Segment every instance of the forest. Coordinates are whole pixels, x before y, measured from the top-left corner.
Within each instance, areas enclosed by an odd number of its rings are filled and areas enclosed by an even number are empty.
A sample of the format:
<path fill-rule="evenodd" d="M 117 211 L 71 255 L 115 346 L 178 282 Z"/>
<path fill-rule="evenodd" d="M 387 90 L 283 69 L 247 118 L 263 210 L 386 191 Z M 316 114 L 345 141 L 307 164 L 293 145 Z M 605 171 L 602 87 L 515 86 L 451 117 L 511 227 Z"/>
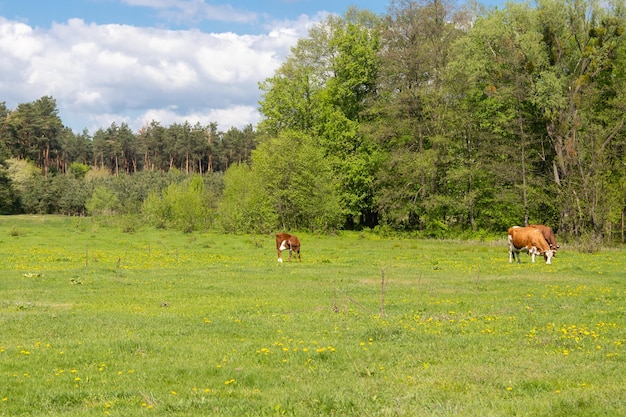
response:
<path fill-rule="evenodd" d="M 0 214 L 35 213 L 106 216 L 122 219 L 130 232 L 144 224 L 184 231 L 215 229 L 230 233 L 267 233 L 279 230 L 330 231 L 367 228 L 387 232 L 410 232 L 423 237 L 442 238 L 504 233 L 513 224 L 544 223 L 565 237 L 600 244 L 625 241 L 626 193 L 626 3 L 622 0 L 542 0 L 514 3 L 490 10 L 474 2 L 462 4 L 446 0 L 391 0 L 384 15 L 352 7 L 341 16 L 330 15 L 301 38 L 272 77 L 259 82 L 261 122 L 256 126 L 219 131 L 215 122 L 207 126 L 186 123 L 163 126 L 156 120 L 134 133 L 125 123 L 78 134 L 63 125 L 54 97 L 47 96 L 11 109 L 0 101 Z"/>

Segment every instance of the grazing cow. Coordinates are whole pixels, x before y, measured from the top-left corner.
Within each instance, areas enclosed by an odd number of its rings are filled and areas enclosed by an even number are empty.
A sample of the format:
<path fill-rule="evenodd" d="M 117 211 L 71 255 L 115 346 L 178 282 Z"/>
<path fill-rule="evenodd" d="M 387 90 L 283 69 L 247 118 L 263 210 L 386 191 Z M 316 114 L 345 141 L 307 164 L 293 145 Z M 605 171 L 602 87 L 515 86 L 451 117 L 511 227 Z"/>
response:
<path fill-rule="evenodd" d="M 560 247 L 556 241 L 555 235 L 552 229 L 548 226 L 535 224 L 531 224 L 530 227 L 540 230 L 551 249 L 555 251 L 554 255 L 556 256 L 556 252 Z"/>
<path fill-rule="evenodd" d="M 518 262 L 521 263 L 520 254 L 521 251 L 528 251 L 532 258 L 532 262 L 535 262 L 535 255 L 538 254 L 543 255 L 546 262 L 546 264 L 551 264 L 551 259 L 554 254 L 555 250 L 551 249 L 540 230 L 530 227 L 522 227 L 514 226 L 508 229 L 509 253 L 509 261 L 513 263 L 516 253 Z"/>
<path fill-rule="evenodd" d="M 281 255 L 283 250 L 289 250 L 289 261 L 291 261 L 292 256 L 292 252 L 296 252 L 299 261 L 301 262 L 300 251 L 300 241 L 295 235 L 291 235 L 286 233 L 277 233 L 276 236 L 276 246 L 278 257 L 278 262 L 282 263 L 283 261 Z"/>

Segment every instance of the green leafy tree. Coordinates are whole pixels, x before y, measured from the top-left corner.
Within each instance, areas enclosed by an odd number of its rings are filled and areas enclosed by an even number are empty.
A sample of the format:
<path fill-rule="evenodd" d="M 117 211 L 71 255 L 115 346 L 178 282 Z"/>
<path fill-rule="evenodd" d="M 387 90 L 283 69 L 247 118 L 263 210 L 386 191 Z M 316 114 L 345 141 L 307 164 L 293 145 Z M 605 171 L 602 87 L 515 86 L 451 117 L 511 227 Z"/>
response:
<path fill-rule="evenodd" d="M 69 167 L 69 174 L 73 177 L 77 179 L 84 179 L 86 175 L 90 168 L 88 165 L 79 163 L 77 162 L 73 162 Z"/>
<path fill-rule="evenodd" d="M 7 155 L 2 150 L 0 144 L 0 214 L 13 214 L 19 212 L 19 204 L 18 195 L 13 185 L 12 179 L 9 171 L 9 167 L 7 163 L 4 159 Z"/>
<path fill-rule="evenodd" d="M 121 203 L 118 195 L 109 188 L 102 186 L 96 186 L 90 198 L 87 203 L 86 207 L 88 214 L 95 216 L 108 216 L 118 214 L 121 207 Z"/>
<path fill-rule="evenodd" d="M 35 162 L 42 170 L 45 176 L 52 167 L 52 164 L 60 150 L 59 139 L 63 126 L 56 106 L 56 102 L 51 96 L 45 96 L 31 103 L 22 103 L 13 111 L 8 114 L 5 120 L 1 131 L 2 137 L 12 155 L 18 158 L 27 158 Z"/>
<path fill-rule="evenodd" d="M 555 199 L 544 179 L 547 172 L 545 145 L 542 150 L 540 112 L 534 104 L 535 86 L 547 64 L 547 58 L 542 45 L 541 34 L 537 32 L 538 22 L 532 9 L 526 4 L 511 4 L 501 11 L 497 11 L 477 20 L 471 31 L 455 45 L 453 60 L 447 70 L 447 89 L 452 97 L 451 104 L 455 110 L 450 155 L 452 162 L 447 173 L 456 180 L 450 184 L 462 184 L 462 188 L 455 187 L 455 193 L 465 201 L 470 221 L 474 230 L 478 227 L 502 231 L 513 224 L 528 224 L 531 214 L 536 220 L 537 202 Z M 550 207 L 544 205 L 543 209 L 548 217 Z"/>
<path fill-rule="evenodd" d="M 454 20 L 452 3 L 438 0 L 427 1 L 393 0 L 389 7 L 389 13 L 382 18 L 381 29 L 380 67 L 377 80 L 377 96 L 371 102 L 368 110 L 369 116 L 366 128 L 384 152 L 384 158 L 375 177 L 375 203 L 383 222 L 397 228 L 424 229 L 433 224 L 457 223 L 459 216 L 458 202 L 450 194 L 446 173 L 449 163 L 450 131 L 451 125 L 450 118 L 453 113 L 448 107 L 443 75 L 449 60 L 451 45 L 462 33 L 459 22 Z"/>
<path fill-rule="evenodd" d="M 622 153 L 624 142 L 625 101 L 624 54 L 626 6 L 622 0 L 610 2 L 610 8 L 593 1 L 573 0 L 560 1 L 552 0 L 540 0 L 537 7 L 537 13 L 540 17 L 544 43 L 550 60 L 550 75 L 538 90 L 537 104 L 543 108 L 546 130 L 555 154 L 554 163 L 554 178 L 562 210 L 561 223 L 565 229 L 577 234 L 588 233 L 601 236 L 611 224 L 619 220 L 611 217 L 611 206 L 616 203 L 611 198 L 616 182 L 609 179 L 619 172 L 618 176 L 623 176 L 624 170 L 613 171 L 620 163 L 614 158 Z"/>
<path fill-rule="evenodd" d="M 207 192 L 202 176 L 196 174 L 185 178 L 182 182 L 171 183 L 161 192 L 155 191 L 149 194 L 142 206 L 142 213 L 153 226 L 171 228 L 187 233 L 199 230 L 206 230 L 211 226 L 216 208 L 215 200 L 212 195 L 207 196 Z"/>
<path fill-rule="evenodd" d="M 219 203 L 218 212 L 219 225 L 222 230 L 228 233 L 267 233 L 273 231 L 278 223 L 278 218 L 267 190 L 261 177 L 254 172 L 248 164 L 233 164 L 226 171 L 224 175 L 224 193 Z"/>
<path fill-rule="evenodd" d="M 252 170 L 260 179 L 272 205 L 278 221 L 276 228 L 286 230 L 292 229 L 331 230 L 338 226 L 342 215 L 342 211 L 337 187 L 330 162 L 324 153 L 310 137 L 304 134 L 293 132 L 283 132 L 279 137 L 263 142 L 253 153 Z"/>
<path fill-rule="evenodd" d="M 323 152 L 310 137 L 302 133 L 290 132 L 283 132 L 276 138 L 266 140 L 253 152 L 251 165 L 233 165 L 227 171 L 224 178 L 225 188 L 219 210 L 221 227 L 228 232 L 248 232 L 265 233 L 278 230 L 295 230 L 302 229 L 325 231 L 337 228 L 342 218 L 342 210 L 331 167 Z"/>
<path fill-rule="evenodd" d="M 374 211 L 372 183 L 377 161 L 377 147 L 369 138 L 360 134 L 360 124 L 367 101 L 375 92 L 375 84 L 379 62 L 378 57 L 379 39 L 376 27 L 378 20 L 372 13 L 351 8 L 343 18 L 332 16 L 311 30 L 308 37 L 300 40 L 287 59 L 273 77 L 260 84 L 263 96 L 259 106 L 265 118 L 260 124 L 260 130 L 275 138 L 282 132 L 301 132 L 313 138 L 324 153 L 330 163 L 338 189 L 346 223 L 374 223 L 376 218 Z"/>

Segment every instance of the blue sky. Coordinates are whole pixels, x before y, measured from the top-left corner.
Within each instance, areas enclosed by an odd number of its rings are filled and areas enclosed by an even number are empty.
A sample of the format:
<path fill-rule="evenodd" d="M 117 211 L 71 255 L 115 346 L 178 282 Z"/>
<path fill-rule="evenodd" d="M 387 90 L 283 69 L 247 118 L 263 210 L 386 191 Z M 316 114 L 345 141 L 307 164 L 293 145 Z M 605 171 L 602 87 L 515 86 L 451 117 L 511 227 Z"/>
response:
<path fill-rule="evenodd" d="M 13 110 L 20 103 L 31 102 L 47 94 L 56 100 L 61 120 L 77 134 L 87 128 L 92 135 L 98 128 L 106 128 L 113 124 L 127 123 L 135 132 L 154 119 L 165 126 L 187 121 L 191 124 L 217 122 L 221 130 L 258 123 L 258 82 L 272 76 L 299 38 L 305 37 L 312 26 L 330 13 L 343 14 L 351 4 L 383 15 L 389 1 L 297 0 L 26 0 L 0 0 L 0 100 Z M 484 0 L 483 4 L 499 0 Z"/>
<path fill-rule="evenodd" d="M 196 28 L 205 31 L 232 31 L 238 33 L 261 33 L 270 25 L 277 21 L 297 20 L 301 15 L 314 16 L 321 12 L 329 12 L 341 14 L 351 5 L 370 10 L 379 14 L 384 12 L 388 3 L 380 0 L 351 1 L 335 0 L 194 0 L 65 0 L 61 1 L 39 0 L 0 0 L 0 14 L 7 18 L 25 21 L 31 25 L 44 28 L 50 26 L 52 22 L 62 23 L 71 18 L 80 18 L 89 23 L 106 24 L 115 23 L 146 27 L 160 27 L 174 30 Z"/>

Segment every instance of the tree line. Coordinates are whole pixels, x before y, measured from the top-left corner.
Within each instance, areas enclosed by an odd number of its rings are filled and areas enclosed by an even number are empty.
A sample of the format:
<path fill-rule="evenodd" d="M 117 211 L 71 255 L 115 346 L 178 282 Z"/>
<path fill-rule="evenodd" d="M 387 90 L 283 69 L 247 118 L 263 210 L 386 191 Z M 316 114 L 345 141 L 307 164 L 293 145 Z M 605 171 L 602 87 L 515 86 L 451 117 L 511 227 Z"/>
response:
<path fill-rule="evenodd" d="M 217 227 L 230 232 L 267 232 L 279 229 L 329 230 L 360 227 L 412 231 L 431 237 L 500 232 L 514 224 L 545 223 L 564 235 L 596 241 L 624 240 L 626 201 L 625 109 L 626 105 L 625 1 L 613 0 L 601 4 L 586 0 L 539 0 L 534 3 L 508 3 L 501 9 L 486 9 L 475 3 L 459 4 L 445 0 L 392 0 L 383 16 L 352 7 L 342 16 L 329 16 L 300 40 L 273 76 L 260 82 L 262 119 L 258 126 L 219 132 L 215 123 L 208 126 L 177 124 L 165 128 L 156 121 L 134 133 L 125 124 L 98 130 L 91 138 L 86 131 L 76 135 L 63 126 L 51 96 L 10 110 L 0 105 L 0 137 L 5 168 L 0 174 L 0 205 L 4 212 L 58 211 L 60 205 L 45 206 L 26 181 L 77 181 L 84 190 L 83 213 L 141 213 L 155 225 L 193 230 L 198 227 Z M 37 171 L 30 176 L 15 161 L 29 161 Z M 187 212 L 176 201 L 195 201 L 196 211 Z M 50 193 L 54 188 L 49 184 L 40 191 Z M 61 209 L 73 215 L 82 211 Z M 106 206 L 118 200 L 117 208 Z"/>
<path fill-rule="evenodd" d="M 188 174 L 224 171 L 232 164 L 247 161 L 256 145 L 257 133 L 251 125 L 239 129 L 234 127 L 225 132 L 219 131 L 216 122 L 206 125 L 185 123 L 162 126 L 158 121 L 153 121 L 136 132 L 132 131 L 126 123 L 119 124 L 113 123 L 107 128 L 100 128 L 91 136 L 87 130 L 77 134 L 62 124 L 55 99 L 49 96 L 45 96 L 33 102 L 19 104 L 15 110 L 9 110 L 4 103 L 0 103 L 0 143 L 5 157 L 32 161 L 46 176 L 49 172 L 67 174 L 72 163 L 77 163 L 108 171 L 115 175 L 122 173 L 132 174 L 143 170 L 158 171 L 167 171 L 174 168 Z"/>

